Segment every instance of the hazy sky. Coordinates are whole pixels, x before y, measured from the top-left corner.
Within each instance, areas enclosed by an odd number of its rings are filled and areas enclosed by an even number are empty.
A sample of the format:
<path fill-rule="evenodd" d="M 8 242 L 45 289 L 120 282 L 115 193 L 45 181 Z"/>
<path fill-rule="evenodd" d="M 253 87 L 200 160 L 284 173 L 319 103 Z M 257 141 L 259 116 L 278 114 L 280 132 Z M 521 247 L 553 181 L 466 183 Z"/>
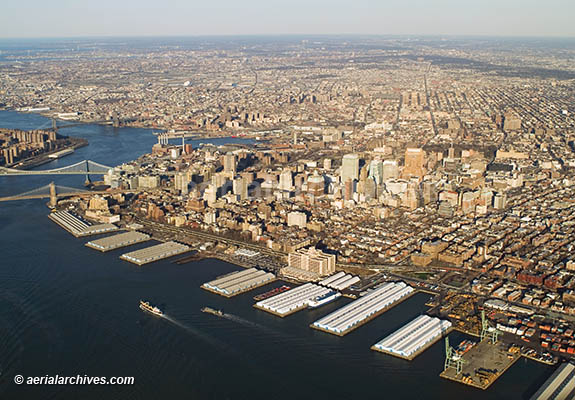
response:
<path fill-rule="evenodd" d="M 138 36 L 269 34 L 420 34 L 542 36 L 575 36 L 575 1 L 571 0 L 335 0 L 161 0 L 29 0 L 21 1 L 5 0 L 0 7 L 0 37 Z"/>

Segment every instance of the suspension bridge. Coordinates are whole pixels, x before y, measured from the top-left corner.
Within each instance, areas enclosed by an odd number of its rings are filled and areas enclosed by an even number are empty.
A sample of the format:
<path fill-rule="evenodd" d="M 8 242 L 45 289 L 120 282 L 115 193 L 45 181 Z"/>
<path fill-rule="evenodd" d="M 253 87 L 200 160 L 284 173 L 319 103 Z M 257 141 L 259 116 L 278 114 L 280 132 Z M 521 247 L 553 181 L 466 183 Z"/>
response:
<path fill-rule="evenodd" d="M 91 196 L 95 194 L 111 194 L 127 192 L 131 190 L 122 189 L 118 189 L 103 191 L 94 191 L 57 185 L 52 182 L 51 183 L 29 191 L 15 195 L 4 197 L 0 197 L 0 202 L 33 199 L 38 199 L 49 198 L 52 206 L 56 206 L 58 198 L 76 196 Z"/>
<path fill-rule="evenodd" d="M 106 174 L 111 167 L 89 160 L 84 160 L 75 164 L 59 168 L 47 170 L 22 170 L 4 167 L 0 167 L 0 175 L 101 175 Z"/>
<path fill-rule="evenodd" d="M 109 125 L 116 127 L 120 127 L 124 125 L 129 122 L 132 122 L 136 119 L 132 118 L 121 118 L 117 115 L 112 115 L 111 119 L 99 120 L 75 121 L 70 122 L 66 123 L 62 123 L 54 117 L 51 118 L 51 122 L 52 126 L 51 129 L 57 132 L 60 129 L 86 125 L 86 124 Z"/>

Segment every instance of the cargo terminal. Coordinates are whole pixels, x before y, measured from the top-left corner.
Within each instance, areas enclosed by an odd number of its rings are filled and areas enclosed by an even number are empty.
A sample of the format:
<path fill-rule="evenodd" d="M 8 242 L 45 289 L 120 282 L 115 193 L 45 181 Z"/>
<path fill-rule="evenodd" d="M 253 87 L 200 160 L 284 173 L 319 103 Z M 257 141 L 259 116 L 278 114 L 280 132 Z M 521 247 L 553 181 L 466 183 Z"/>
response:
<path fill-rule="evenodd" d="M 275 280 L 275 274 L 254 268 L 250 268 L 245 270 L 235 272 L 224 276 L 203 284 L 200 286 L 204 289 L 226 297 L 231 297 L 245 292 L 269 283 Z"/>
<path fill-rule="evenodd" d="M 344 335 L 355 329 L 386 311 L 402 300 L 405 299 L 415 293 L 414 289 L 403 282 L 394 283 L 389 282 L 376 289 L 330 314 L 314 322 L 310 327 L 329 333 L 340 336 Z"/>
<path fill-rule="evenodd" d="M 451 322 L 432 317 L 425 315 L 421 315 L 371 347 L 373 350 L 399 357 L 404 359 L 411 360 L 424 351 L 440 339 L 451 330 L 452 326 Z"/>
<path fill-rule="evenodd" d="M 104 252 L 139 243 L 147 241 L 150 239 L 150 236 L 144 233 L 133 231 L 122 233 L 116 235 L 110 236 L 92 241 L 86 243 L 86 246 L 100 251 Z"/>
<path fill-rule="evenodd" d="M 284 317 L 307 307 L 315 308 L 334 300 L 341 296 L 341 294 L 330 289 L 311 283 L 307 283 L 303 285 L 274 296 L 256 303 L 254 307 L 281 317 Z"/>
<path fill-rule="evenodd" d="M 173 241 L 167 242 L 145 248 L 121 255 L 120 258 L 138 265 L 142 265 L 180 254 L 184 253 L 190 250 L 190 247 Z"/>
<path fill-rule="evenodd" d="M 67 211 L 52 212 L 48 217 L 63 228 L 76 237 L 80 237 L 94 235 L 118 230 L 118 226 L 111 224 L 103 224 L 91 225 L 85 221 L 79 218 L 75 215 Z"/>

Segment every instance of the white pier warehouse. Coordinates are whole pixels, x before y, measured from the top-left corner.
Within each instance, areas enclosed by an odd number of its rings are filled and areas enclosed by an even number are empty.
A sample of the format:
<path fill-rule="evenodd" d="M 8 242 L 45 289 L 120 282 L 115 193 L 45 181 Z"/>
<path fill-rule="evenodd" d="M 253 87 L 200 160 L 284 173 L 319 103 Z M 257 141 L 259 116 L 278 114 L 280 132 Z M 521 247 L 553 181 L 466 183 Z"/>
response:
<path fill-rule="evenodd" d="M 339 293 L 324 287 L 312 283 L 308 283 L 256 303 L 254 307 L 281 317 L 284 317 L 304 308 L 309 307 L 315 308 L 320 306 L 341 296 Z"/>
<path fill-rule="evenodd" d="M 118 227 L 112 224 L 102 224 L 92 225 L 81 219 L 75 215 L 67 211 L 52 212 L 48 217 L 53 221 L 72 234 L 76 237 L 80 237 L 94 235 L 118 230 Z"/>
<path fill-rule="evenodd" d="M 421 315 L 409 323 L 374 345 L 371 349 L 407 359 L 411 360 L 425 350 L 450 331 L 452 327 L 451 322 L 432 317 L 425 315 Z"/>
<path fill-rule="evenodd" d="M 100 251 L 104 252 L 128 246 L 135 244 L 144 242 L 150 239 L 149 235 L 144 233 L 133 231 L 122 233 L 115 235 L 106 237 L 92 241 L 86 243 L 86 246 Z"/>
<path fill-rule="evenodd" d="M 131 252 L 121 255 L 120 258 L 138 265 L 142 265 L 187 252 L 191 249 L 189 246 L 177 242 L 169 241 Z"/>
<path fill-rule="evenodd" d="M 322 280 L 318 284 L 329 287 L 333 289 L 339 290 L 343 290 L 347 288 L 360 281 L 360 278 L 343 272 L 339 272 L 335 274 Z"/>
<path fill-rule="evenodd" d="M 326 316 L 313 323 L 310 327 L 343 337 L 346 334 L 379 315 L 402 300 L 415 293 L 414 289 L 403 282 L 394 283 L 390 282 L 385 284 L 369 293 Z"/>
<path fill-rule="evenodd" d="M 245 270 L 232 273 L 203 284 L 201 288 L 226 297 L 231 297 L 253 289 L 260 286 L 267 284 L 275 280 L 275 274 L 254 268 L 250 268 Z"/>

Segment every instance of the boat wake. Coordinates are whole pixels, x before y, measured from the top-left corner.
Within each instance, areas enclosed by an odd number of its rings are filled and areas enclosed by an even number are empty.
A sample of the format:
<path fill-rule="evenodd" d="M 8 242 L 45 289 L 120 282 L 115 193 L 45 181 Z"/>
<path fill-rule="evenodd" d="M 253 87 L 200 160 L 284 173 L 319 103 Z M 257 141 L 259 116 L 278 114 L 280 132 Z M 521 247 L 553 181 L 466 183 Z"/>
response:
<path fill-rule="evenodd" d="M 258 329 L 267 330 L 269 329 L 261 325 L 250 321 L 235 315 L 227 313 L 222 313 L 224 314 L 220 316 L 231 321 L 236 322 L 245 326 Z"/>
<path fill-rule="evenodd" d="M 224 343 L 209 336 L 196 329 L 195 329 L 188 325 L 184 324 L 177 320 L 171 317 L 166 314 L 163 314 L 162 318 L 179 327 L 191 334 L 207 342 L 213 346 L 221 350 L 227 350 L 228 345 L 227 347 Z"/>

